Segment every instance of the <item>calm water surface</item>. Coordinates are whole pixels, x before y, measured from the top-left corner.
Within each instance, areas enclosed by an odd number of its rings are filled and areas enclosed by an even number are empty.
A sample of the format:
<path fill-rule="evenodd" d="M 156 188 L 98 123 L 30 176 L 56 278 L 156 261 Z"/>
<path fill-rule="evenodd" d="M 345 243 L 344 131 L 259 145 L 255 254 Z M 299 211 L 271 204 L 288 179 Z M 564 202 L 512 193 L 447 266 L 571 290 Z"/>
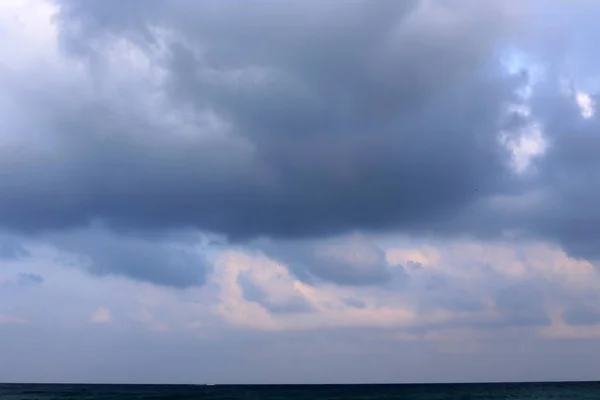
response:
<path fill-rule="evenodd" d="M 562 400 L 573 399 L 600 399 L 600 383 L 529 383 L 525 384 L 459 384 L 437 385 L 331 385 L 231 386 L 227 385 L 205 386 L 103 385 L 24 385 L 18 384 L 0 385 L 0 400 L 163 400 L 175 399 L 179 400 L 204 399 L 220 400 L 231 399 L 323 400 L 346 399 L 366 400 L 385 399 L 422 399 L 491 400 L 510 399 L 514 400 L 529 399 L 558 399 Z"/>

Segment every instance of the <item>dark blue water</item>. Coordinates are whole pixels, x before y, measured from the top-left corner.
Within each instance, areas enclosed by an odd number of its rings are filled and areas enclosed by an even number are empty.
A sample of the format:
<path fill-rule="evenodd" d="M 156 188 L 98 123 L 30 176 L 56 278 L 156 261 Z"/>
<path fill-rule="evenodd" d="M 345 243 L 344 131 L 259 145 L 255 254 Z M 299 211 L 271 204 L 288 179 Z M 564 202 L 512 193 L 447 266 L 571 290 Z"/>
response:
<path fill-rule="evenodd" d="M 575 399 L 600 399 L 600 383 L 527 383 L 525 384 L 461 384 L 427 385 L 323 385 L 239 386 L 227 385 L 207 386 L 111 385 L 24 385 L 18 384 L 0 385 L 0 400 L 171 400 L 204 399 L 219 400 L 232 399 L 323 400 L 346 399 L 366 400 L 385 399 L 429 399 L 474 400 L 509 399 L 513 400 L 554 399 L 560 400 Z"/>

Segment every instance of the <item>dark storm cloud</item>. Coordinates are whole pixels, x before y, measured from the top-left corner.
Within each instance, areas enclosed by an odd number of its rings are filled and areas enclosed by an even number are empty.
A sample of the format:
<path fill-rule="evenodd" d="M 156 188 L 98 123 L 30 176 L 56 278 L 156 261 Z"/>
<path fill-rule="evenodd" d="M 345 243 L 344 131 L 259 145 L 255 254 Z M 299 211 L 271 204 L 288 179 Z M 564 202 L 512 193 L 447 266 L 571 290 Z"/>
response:
<path fill-rule="evenodd" d="M 28 123 L 37 121 L 47 132 L 48 148 L 38 143 L 2 150 L 1 167 L 6 173 L 0 182 L 0 224 L 9 229 L 26 232 L 77 227 L 98 219 L 120 229 L 160 229 L 192 227 L 225 234 L 232 238 L 271 237 L 311 237 L 363 229 L 430 227 L 468 207 L 482 196 L 503 190 L 510 181 L 506 150 L 497 142 L 498 127 L 506 106 L 512 101 L 520 78 L 508 75 L 497 62 L 505 41 L 515 25 L 512 13 L 518 2 L 467 1 L 427 2 L 263 2 L 250 5 L 244 2 L 132 2 L 63 0 L 58 18 L 62 42 L 71 56 L 89 59 L 94 80 L 101 87 L 109 87 L 119 75 L 107 60 L 110 44 L 120 37 L 131 39 L 149 53 L 167 35 L 166 52 L 150 61 L 164 69 L 166 78 L 158 89 L 166 98 L 167 110 L 145 110 L 140 99 L 151 98 L 149 92 L 129 93 L 125 85 L 121 97 L 91 96 L 63 89 L 54 81 L 31 97 L 23 89 L 18 95 L 28 113 Z M 197 115 L 181 135 L 182 125 L 170 125 L 160 118 L 185 109 Z M 197 122 L 209 114 L 223 123 Z"/>
<path fill-rule="evenodd" d="M 266 236 L 284 241 L 268 255 L 287 263 L 302 280 L 320 279 L 345 284 L 382 284 L 391 279 L 384 262 L 365 268 L 339 261 L 314 259 L 313 248 L 299 249 L 295 241 L 360 231 L 394 230 L 421 234 L 451 236 L 464 233 L 480 238 L 497 237 L 508 230 L 561 243 L 575 256 L 596 257 L 600 242 L 598 173 L 600 166 L 597 117 L 583 120 L 573 98 L 560 90 L 557 83 L 563 75 L 593 78 L 600 59 L 590 51 L 595 30 L 592 16 L 600 15 L 598 5 L 566 6 L 559 2 L 477 1 L 377 1 L 283 2 L 155 1 L 103 1 L 57 0 L 60 39 L 67 62 L 84 62 L 87 82 L 69 85 L 64 78 L 11 71 L 5 89 L 15 100 L 8 127 L 14 137 L 35 132 L 34 138 L 0 147 L 0 226 L 23 234 L 83 227 L 96 219 L 123 233 L 191 228 L 223 234 L 234 240 Z M 103 251 L 90 250 L 94 273 L 113 273 L 126 264 L 128 276 L 179 286 L 203 283 L 203 274 L 195 269 L 172 267 L 176 277 L 159 276 L 165 270 L 144 265 L 172 265 L 160 254 L 143 261 L 115 242 Z M 534 119 L 543 126 L 549 150 L 534 163 L 535 172 L 518 177 L 509 169 L 509 154 L 498 138 L 499 129 L 521 129 Z M 531 117 L 509 113 L 508 105 L 522 102 L 516 92 L 534 79 L 531 71 L 507 72 L 506 60 L 511 48 L 520 48 L 545 68 L 547 79 L 534 87 Z M 479 308 L 479 304 L 462 303 L 457 294 L 456 308 Z M 154 69 L 153 74 L 143 72 L 144 61 Z M 113 248 L 125 262 L 109 256 Z M 136 49 L 124 47 L 122 38 Z"/>
<path fill-rule="evenodd" d="M 524 60 L 525 78 L 530 84 L 531 98 L 522 103 L 530 108 L 528 115 L 518 114 L 508 122 L 514 129 L 537 123 L 543 135 L 544 152 L 532 160 L 532 167 L 518 182 L 514 181 L 510 188 L 503 193 L 499 191 L 462 212 L 454 214 L 436 225 L 434 232 L 449 235 L 456 233 L 456 226 L 478 238 L 496 237 L 502 231 L 518 238 L 547 240 L 560 245 L 571 255 L 597 261 L 600 257 L 600 179 L 600 121 L 597 108 L 600 90 L 598 75 L 600 60 L 592 38 L 598 35 L 597 19 L 600 14 L 600 5 L 596 2 L 531 1 L 532 16 L 527 25 L 527 33 L 517 43 Z M 577 97 L 583 95 L 590 97 L 592 113 L 585 116 Z"/>

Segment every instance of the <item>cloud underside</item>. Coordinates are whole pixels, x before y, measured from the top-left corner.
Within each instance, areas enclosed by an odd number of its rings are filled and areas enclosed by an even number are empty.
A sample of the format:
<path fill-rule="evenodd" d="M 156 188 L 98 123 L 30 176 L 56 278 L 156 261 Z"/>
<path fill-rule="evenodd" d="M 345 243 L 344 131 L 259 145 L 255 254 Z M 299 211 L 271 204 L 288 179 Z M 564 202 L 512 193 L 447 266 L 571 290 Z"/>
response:
<path fill-rule="evenodd" d="M 0 209 L 3 227 L 24 233 L 79 227 L 98 219 L 118 229 L 151 229 L 195 228 L 242 239 L 260 236 L 295 238 L 337 234 L 355 230 L 402 230 L 410 232 L 497 234 L 503 229 L 524 229 L 557 237 L 576 221 L 579 202 L 592 200 L 585 184 L 555 182 L 567 172 L 584 166 L 583 150 L 595 147 L 597 138 L 587 133 L 595 122 L 583 122 L 571 98 L 554 90 L 553 76 L 542 85 L 544 108 L 520 119 L 537 119 L 552 142 L 551 150 L 541 159 L 539 175 L 526 188 L 511 168 L 511 153 L 499 138 L 504 131 L 518 136 L 521 122 L 510 108 L 523 102 L 519 90 L 531 82 L 524 65 L 517 73 L 505 65 L 530 23 L 518 2 L 375 2 L 332 2 L 328 5 L 295 3 L 289 6 L 267 1 L 251 9 L 245 4 L 130 2 L 125 13 L 120 2 L 106 1 L 99 4 L 66 0 L 57 2 L 58 19 L 51 42 L 57 54 L 41 54 L 49 68 L 40 70 L 32 65 L 5 73 L 12 83 L 2 90 L 13 99 L 13 111 L 2 121 L 9 136 L 1 149 L 4 172 Z M 486 201 L 495 196 L 524 196 L 531 188 L 551 190 L 553 207 L 501 210 L 506 214 L 496 218 Z M 566 132 L 574 130 L 581 132 L 564 144 Z M 541 60 L 562 72 L 553 59 Z M 559 114 L 562 122 L 545 126 Z"/>
<path fill-rule="evenodd" d="M 407 280 L 408 271 L 390 266 L 383 250 L 365 237 L 381 233 L 450 240 L 465 236 L 475 240 L 519 239 L 557 243 L 572 256 L 596 260 L 600 246 L 598 173 L 600 144 L 595 109 L 596 61 L 592 48 L 598 6 L 590 3 L 495 1 L 335 1 L 320 3 L 263 1 L 251 7 L 243 2 L 191 1 L 102 1 L 59 0 L 30 2 L 25 19 L 12 18 L 26 9 L 8 5 L 0 21 L 8 39 L 2 49 L 0 105 L 0 226 L 8 238 L 0 248 L 0 257 L 10 259 L 24 255 L 21 243 L 48 244 L 80 258 L 76 263 L 97 276 L 119 275 L 180 288 L 203 285 L 212 271 L 204 246 L 189 245 L 199 234 L 226 239 L 226 243 L 253 248 L 286 266 L 303 285 L 330 282 L 345 286 L 383 286 Z M 312 307 L 295 298 L 286 303 L 269 305 L 275 311 L 308 311 Z M 261 302 L 265 294 L 241 277 L 247 295 Z M 569 317 L 574 321 L 595 317 L 573 311 Z M 562 15 L 561 23 L 549 24 L 552 15 Z"/>
<path fill-rule="evenodd" d="M 55 329 L 67 323 L 70 329 L 93 329 L 99 332 L 147 331 L 168 335 L 191 335 L 209 338 L 231 335 L 265 337 L 304 332 L 318 332 L 335 337 L 343 332 L 362 332 L 366 335 L 386 335 L 387 339 L 400 341 L 423 340 L 439 343 L 489 340 L 495 337 L 522 335 L 552 339 L 600 339 L 599 299 L 600 277 L 595 267 L 589 262 L 572 258 L 558 248 L 541 243 L 531 243 L 526 245 L 480 244 L 465 241 L 433 247 L 428 245 L 389 248 L 384 255 L 391 277 L 383 286 L 358 285 L 350 286 L 330 282 L 308 283 L 298 278 L 291 267 L 257 253 L 226 250 L 214 259 L 215 268 L 204 287 L 178 290 L 112 276 L 100 280 L 74 265 L 71 259 L 40 249 L 30 249 L 30 258 L 5 261 L 0 278 L 0 325 L 28 325 Z M 24 275 L 35 281 L 36 285 L 22 283 Z"/>

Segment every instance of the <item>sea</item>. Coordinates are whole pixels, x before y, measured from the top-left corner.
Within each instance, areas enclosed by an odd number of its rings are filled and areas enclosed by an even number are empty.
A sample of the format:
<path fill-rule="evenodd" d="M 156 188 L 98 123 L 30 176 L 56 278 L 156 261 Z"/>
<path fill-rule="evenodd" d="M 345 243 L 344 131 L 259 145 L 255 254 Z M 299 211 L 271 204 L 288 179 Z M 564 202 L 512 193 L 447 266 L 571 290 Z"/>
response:
<path fill-rule="evenodd" d="M 504 383 L 482 384 L 414 384 L 388 385 L 86 385 L 56 384 L 0 384 L 0 400 L 186 400 L 199 399 L 222 400 L 230 399 L 275 400 L 340 400 L 344 399 L 367 400 L 399 399 L 410 400 L 495 400 L 506 399 L 517 400 L 558 399 L 562 400 L 573 399 L 587 400 L 600 399 L 600 382 L 587 382 L 585 383 Z"/>

